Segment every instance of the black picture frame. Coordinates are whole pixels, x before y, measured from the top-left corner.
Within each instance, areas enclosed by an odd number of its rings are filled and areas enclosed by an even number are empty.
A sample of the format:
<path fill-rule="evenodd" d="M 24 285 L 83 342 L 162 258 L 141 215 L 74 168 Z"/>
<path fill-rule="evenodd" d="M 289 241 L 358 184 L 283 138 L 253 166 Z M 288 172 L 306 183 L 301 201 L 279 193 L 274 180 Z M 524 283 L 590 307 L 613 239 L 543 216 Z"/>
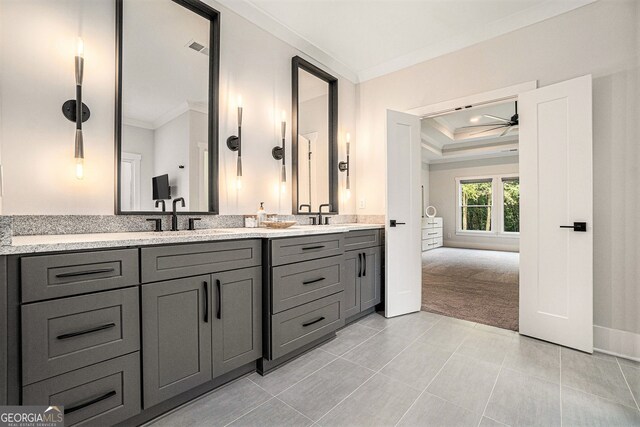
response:
<path fill-rule="evenodd" d="M 220 12 L 216 10 L 199 0 L 170 0 L 175 3 L 209 20 L 210 24 L 209 82 L 208 117 L 209 184 L 208 205 L 208 211 L 182 211 L 177 213 L 184 215 L 196 214 L 201 215 L 215 215 L 219 213 L 219 194 L 218 190 L 219 180 L 219 161 L 218 157 L 219 145 L 219 86 L 220 64 Z M 115 108 L 115 215 L 153 215 L 162 214 L 162 211 L 122 211 L 120 199 L 121 193 L 121 182 L 120 178 L 121 168 L 122 124 L 122 57 L 123 35 L 123 0 L 115 0 L 116 10 L 116 73 Z"/>
<path fill-rule="evenodd" d="M 292 136 L 292 210 L 293 214 L 319 213 L 313 211 L 313 206 L 310 212 L 299 210 L 298 189 L 298 111 L 299 89 L 298 85 L 299 71 L 301 69 L 327 82 L 329 86 L 328 98 L 329 118 L 328 128 L 329 132 L 329 174 L 329 203 L 332 207 L 328 214 L 339 214 L 338 187 L 338 79 L 325 71 L 299 56 L 294 56 L 292 60 L 292 124 L 291 128 Z"/>

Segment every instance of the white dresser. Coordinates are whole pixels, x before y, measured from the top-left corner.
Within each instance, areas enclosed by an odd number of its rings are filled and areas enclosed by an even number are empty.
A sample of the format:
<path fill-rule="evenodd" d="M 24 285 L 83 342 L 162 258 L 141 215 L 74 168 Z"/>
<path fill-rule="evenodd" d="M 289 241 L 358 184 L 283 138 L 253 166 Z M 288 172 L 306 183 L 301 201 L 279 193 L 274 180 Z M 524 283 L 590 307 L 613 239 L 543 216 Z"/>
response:
<path fill-rule="evenodd" d="M 443 246 L 443 218 L 439 217 L 430 218 L 426 217 L 422 219 L 422 252 Z"/>

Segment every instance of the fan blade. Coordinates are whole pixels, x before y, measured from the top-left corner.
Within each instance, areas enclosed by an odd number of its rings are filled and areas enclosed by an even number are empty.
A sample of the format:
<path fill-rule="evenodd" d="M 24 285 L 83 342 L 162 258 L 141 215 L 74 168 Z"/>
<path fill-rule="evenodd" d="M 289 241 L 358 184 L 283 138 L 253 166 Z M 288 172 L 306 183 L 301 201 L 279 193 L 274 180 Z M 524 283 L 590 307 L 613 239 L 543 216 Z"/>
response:
<path fill-rule="evenodd" d="M 473 128 L 481 127 L 496 126 L 501 126 L 506 124 L 501 122 L 499 123 L 491 123 L 475 125 L 470 125 L 457 128 L 456 129 L 456 130 L 460 129 Z"/>
<path fill-rule="evenodd" d="M 470 136 L 471 136 L 488 132 L 499 129 L 506 127 L 508 127 L 509 126 L 505 124 L 505 125 L 495 127 L 495 128 L 484 130 L 479 132 L 471 133 Z"/>
<path fill-rule="evenodd" d="M 509 123 L 510 121 L 510 120 L 496 116 L 487 114 L 482 115 L 485 117 L 487 117 L 496 120 L 506 123 Z"/>
<path fill-rule="evenodd" d="M 508 127 L 501 133 L 500 137 L 502 137 L 509 133 L 509 132 L 511 129 L 510 125 L 509 127 Z"/>

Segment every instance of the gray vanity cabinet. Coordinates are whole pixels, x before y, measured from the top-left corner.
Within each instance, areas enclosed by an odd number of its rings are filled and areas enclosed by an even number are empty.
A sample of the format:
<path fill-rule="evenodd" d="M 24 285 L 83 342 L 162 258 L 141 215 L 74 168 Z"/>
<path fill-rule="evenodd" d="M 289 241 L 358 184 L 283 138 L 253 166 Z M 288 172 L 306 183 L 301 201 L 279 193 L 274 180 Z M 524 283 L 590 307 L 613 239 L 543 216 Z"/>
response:
<path fill-rule="evenodd" d="M 381 302 L 382 287 L 383 279 L 382 274 L 383 248 L 382 244 L 383 238 L 381 229 L 353 231 L 346 233 L 345 244 L 346 249 L 345 260 L 346 271 L 345 276 L 345 317 L 352 320 L 357 315 L 375 306 Z"/>
<path fill-rule="evenodd" d="M 212 302 L 213 354 L 213 372 L 216 377 L 259 359 L 262 355 L 262 267 L 255 267 L 231 271 L 212 275 Z"/>
<path fill-rule="evenodd" d="M 143 285 L 141 302 L 142 310 L 143 385 L 144 407 L 148 408 L 167 399 L 180 394 L 208 381 L 212 380 L 212 340 L 211 275 L 197 276 Z"/>

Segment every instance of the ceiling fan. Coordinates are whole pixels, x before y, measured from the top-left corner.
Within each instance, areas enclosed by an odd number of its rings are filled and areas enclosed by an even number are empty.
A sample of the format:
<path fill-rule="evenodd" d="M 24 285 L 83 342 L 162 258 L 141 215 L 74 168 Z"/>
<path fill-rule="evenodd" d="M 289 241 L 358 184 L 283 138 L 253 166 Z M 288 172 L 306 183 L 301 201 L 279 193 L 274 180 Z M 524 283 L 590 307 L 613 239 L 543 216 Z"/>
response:
<path fill-rule="evenodd" d="M 476 135 L 500 129 L 505 129 L 499 136 L 501 137 L 506 135 L 512 130 L 517 128 L 519 124 L 519 119 L 517 105 L 517 101 L 515 101 L 515 114 L 508 119 L 488 114 L 484 114 L 483 116 L 498 121 L 491 123 L 476 125 L 465 126 L 459 129 L 479 128 L 490 127 L 489 129 L 484 129 L 477 132 L 471 133 L 470 136 Z"/>

